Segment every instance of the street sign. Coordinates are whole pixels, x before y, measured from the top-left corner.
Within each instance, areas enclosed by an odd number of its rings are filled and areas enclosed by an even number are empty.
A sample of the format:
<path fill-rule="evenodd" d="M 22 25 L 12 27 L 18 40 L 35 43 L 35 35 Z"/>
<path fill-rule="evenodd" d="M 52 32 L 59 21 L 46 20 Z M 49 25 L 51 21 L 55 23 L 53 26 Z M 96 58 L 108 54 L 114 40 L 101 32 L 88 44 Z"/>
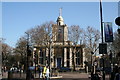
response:
<path fill-rule="evenodd" d="M 99 46 L 99 54 L 107 54 L 107 44 L 105 43 L 100 43 Z"/>

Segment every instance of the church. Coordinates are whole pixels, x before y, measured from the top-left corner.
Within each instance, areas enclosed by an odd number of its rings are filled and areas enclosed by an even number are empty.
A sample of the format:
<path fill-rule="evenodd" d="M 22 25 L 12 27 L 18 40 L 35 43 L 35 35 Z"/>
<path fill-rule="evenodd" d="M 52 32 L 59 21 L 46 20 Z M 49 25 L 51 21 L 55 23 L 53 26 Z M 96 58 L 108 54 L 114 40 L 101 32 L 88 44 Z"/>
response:
<path fill-rule="evenodd" d="M 53 36 L 51 40 L 48 45 L 49 46 L 41 45 L 35 45 L 34 48 L 33 55 L 33 59 L 34 59 L 35 55 L 37 55 L 37 59 L 35 61 L 33 60 L 33 67 L 34 66 L 40 65 L 47 66 L 47 65 L 51 67 L 52 68 L 67 67 L 73 69 L 73 68 L 78 69 L 84 68 L 85 65 L 84 64 L 85 59 L 84 52 L 84 46 L 82 45 L 74 45 L 73 42 L 68 40 L 68 27 L 65 23 L 64 25 L 64 20 L 61 14 L 61 10 L 60 8 L 60 12 L 56 22 L 57 22 L 56 24 L 52 24 L 52 36 Z"/>

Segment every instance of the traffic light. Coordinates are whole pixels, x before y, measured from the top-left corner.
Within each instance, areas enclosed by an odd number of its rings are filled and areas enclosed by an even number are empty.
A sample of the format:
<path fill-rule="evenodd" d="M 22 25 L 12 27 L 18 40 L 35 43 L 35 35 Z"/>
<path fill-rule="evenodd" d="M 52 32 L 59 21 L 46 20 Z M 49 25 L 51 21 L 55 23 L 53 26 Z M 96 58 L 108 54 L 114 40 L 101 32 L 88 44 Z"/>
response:
<path fill-rule="evenodd" d="M 120 26 L 120 17 L 117 17 L 115 20 L 116 25 Z M 117 32 L 118 30 L 118 34 L 120 34 L 120 28 L 118 28 Z"/>
<path fill-rule="evenodd" d="M 120 26 L 120 17 L 117 17 L 115 20 L 116 25 Z"/>
<path fill-rule="evenodd" d="M 30 56 L 31 56 L 31 52 L 32 52 L 30 49 L 27 51 L 27 55 Z"/>
<path fill-rule="evenodd" d="M 35 63 L 37 63 L 37 52 L 35 50 L 33 55 L 35 56 L 33 58 Z"/>
<path fill-rule="evenodd" d="M 44 57 L 42 49 L 40 49 L 39 60 L 40 64 L 43 64 L 44 62 L 43 56 Z"/>
<path fill-rule="evenodd" d="M 118 30 L 118 34 L 120 34 L 120 29 L 118 28 L 117 32 Z"/>

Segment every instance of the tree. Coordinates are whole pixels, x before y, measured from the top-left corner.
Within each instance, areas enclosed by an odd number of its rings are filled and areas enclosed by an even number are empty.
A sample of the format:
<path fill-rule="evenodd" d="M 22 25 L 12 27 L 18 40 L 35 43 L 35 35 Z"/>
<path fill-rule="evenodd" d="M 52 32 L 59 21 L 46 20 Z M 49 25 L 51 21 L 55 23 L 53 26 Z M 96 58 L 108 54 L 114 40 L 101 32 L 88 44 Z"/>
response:
<path fill-rule="evenodd" d="M 92 55 L 91 52 L 95 52 L 97 49 L 99 45 L 100 35 L 100 34 L 99 30 L 97 30 L 89 26 L 88 26 L 85 32 L 85 44 L 86 50 L 85 48 L 86 54 L 87 59 L 88 57 L 88 61 L 92 60 L 91 59 L 90 55 Z M 89 54 L 88 55 L 88 53 L 89 53 Z"/>
<path fill-rule="evenodd" d="M 73 42 L 73 46 L 74 44 L 76 46 L 77 45 L 79 41 L 81 46 L 83 43 L 83 39 L 84 39 L 82 35 L 83 35 L 83 29 L 81 29 L 79 25 L 73 25 L 69 27 L 69 29 L 68 34 L 69 32 L 68 36 L 69 40 Z M 75 70 L 75 55 L 77 54 L 77 50 L 76 47 L 72 50 L 72 60 L 73 66 L 73 70 Z"/>
<path fill-rule="evenodd" d="M 11 47 L 7 44 L 3 42 L 3 38 L 0 42 L 0 45 L 2 45 L 2 66 L 5 70 L 5 66 L 7 68 L 11 66 L 9 65 L 7 64 L 10 63 L 9 58 L 11 57 L 9 56 L 13 54 L 13 48 Z"/>
<path fill-rule="evenodd" d="M 32 45 L 47 45 L 48 43 L 52 38 L 53 37 L 52 32 L 52 26 L 53 22 L 51 21 L 49 22 L 47 22 L 41 25 L 39 25 L 34 28 L 29 29 L 27 32 L 30 36 L 30 41 Z"/>
<path fill-rule="evenodd" d="M 120 56 L 120 34 L 116 32 L 114 34 L 114 39 L 112 45 L 111 43 L 112 51 L 114 51 L 117 63 L 116 61 L 116 63 L 120 64 L 119 62 Z"/>
<path fill-rule="evenodd" d="M 21 56 L 25 56 L 26 54 L 26 49 L 27 41 L 25 37 L 26 36 L 19 38 L 19 39 L 16 44 L 16 47 L 14 51 L 16 54 L 20 54 Z"/>
<path fill-rule="evenodd" d="M 95 62 L 96 54 L 95 55 L 93 59 L 93 54 L 96 53 L 97 50 L 99 45 L 100 35 L 100 34 L 99 30 L 96 29 L 92 27 L 88 26 L 85 31 L 84 36 L 85 39 L 84 40 L 85 45 L 84 43 L 85 46 L 85 50 L 84 48 L 85 54 L 85 58 L 87 59 L 85 59 L 88 63 L 88 68 L 92 70 L 92 65 L 94 60 Z"/>
<path fill-rule="evenodd" d="M 46 45 L 48 45 L 49 45 L 52 40 L 53 35 L 52 34 L 52 26 L 53 22 L 47 22 L 45 23 L 44 23 L 35 27 L 30 29 L 25 32 L 26 33 L 29 35 L 29 46 L 30 48 L 34 46 L 35 45 L 39 46 L 40 45 L 45 45 L 47 46 L 46 47 L 50 48 Z M 22 59 L 20 60 L 25 60 L 26 56 L 26 52 L 27 46 L 26 48 L 27 44 L 27 39 L 26 35 L 22 37 L 21 37 L 16 44 L 15 53 L 21 54 L 21 58 L 24 58 Z M 26 62 L 25 61 L 21 61 L 22 63 L 20 63 L 25 65 L 26 64 L 22 62 Z"/>
<path fill-rule="evenodd" d="M 70 42 L 71 40 L 74 44 L 78 44 L 78 43 L 80 39 L 80 44 L 84 44 L 82 43 L 84 39 L 85 38 L 81 35 L 83 35 L 84 31 L 82 28 L 81 29 L 79 25 L 73 25 L 71 26 L 70 26 L 68 30 L 70 31 L 68 31 L 69 35 L 68 35 Z"/>
<path fill-rule="evenodd" d="M 16 46 L 14 50 L 15 55 L 13 56 L 16 57 L 17 55 L 18 59 L 15 58 L 16 61 L 19 62 L 19 68 L 22 68 L 23 65 L 25 69 L 26 68 L 25 65 L 26 65 L 26 61 L 27 49 L 27 41 L 26 36 L 24 36 L 20 38 L 19 39 L 16 44 Z"/>
<path fill-rule="evenodd" d="M 47 46 L 45 47 L 49 49 L 48 53 L 49 51 L 49 57 L 47 58 L 50 58 L 50 53 L 51 55 L 50 51 L 51 53 L 50 49 L 51 51 L 50 47 L 51 49 L 52 38 L 56 35 L 52 35 L 52 26 L 54 22 L 50 21 L 51 22 L 46 22 L 41 25 L 38 25 L 38 26 L 27 31 L 28 34 L 29 32 L 30 37 L 30 41 L 32 45 L 37 45 L 38 46 L 42 45 Z M 46 64 L 46 57 L 44 56 L 45 57 L 44 60 L 44 64 Z M 48 59 L 49 64 L 50 63 L 50 59 Z"/>

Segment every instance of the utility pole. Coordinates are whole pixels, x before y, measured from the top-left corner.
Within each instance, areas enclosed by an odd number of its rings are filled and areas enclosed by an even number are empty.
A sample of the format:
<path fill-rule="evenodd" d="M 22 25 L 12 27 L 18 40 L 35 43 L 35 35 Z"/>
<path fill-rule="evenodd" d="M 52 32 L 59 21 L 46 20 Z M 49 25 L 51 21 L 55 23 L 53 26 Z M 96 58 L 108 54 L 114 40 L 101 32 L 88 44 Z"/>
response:
<path fill-rule="evenodd" d="M 101 0 L 100 1 L 100 15 L 101 19 L 100 17 L 101 21 L 101 33 L 102 41 L 102 45 L 104 43 L 103 38 L 103 24 L 102 11 L 102 4 Z M 105 80 L 105 76 L 104 65 L 104 53 L 102 53 L 103 61 L 103 80 Z"/>

